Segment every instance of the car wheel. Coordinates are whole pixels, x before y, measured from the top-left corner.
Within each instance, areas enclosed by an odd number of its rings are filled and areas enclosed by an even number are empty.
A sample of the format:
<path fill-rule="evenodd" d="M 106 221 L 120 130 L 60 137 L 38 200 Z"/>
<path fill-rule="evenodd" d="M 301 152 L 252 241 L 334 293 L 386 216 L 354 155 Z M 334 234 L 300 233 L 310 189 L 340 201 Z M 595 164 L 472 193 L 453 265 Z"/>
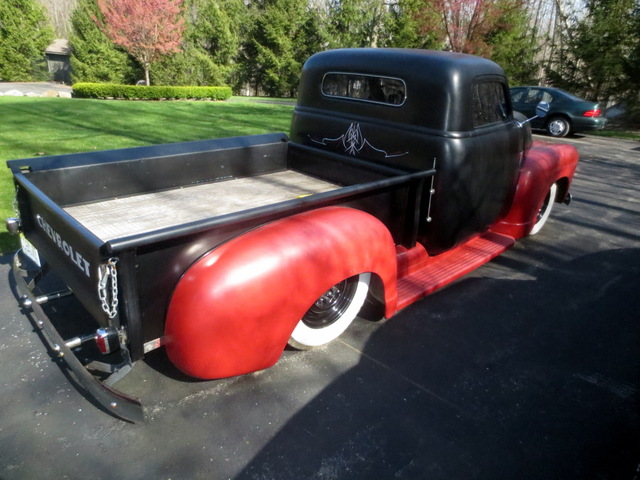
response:
<path fill-rule="evenodd" d="M 346 279 L 333 286 L 316 300 L 299 322 L 292 333 L 288 345 L 298 349 L 307 349 L 326 344 L 341 335 L 355 318 L 363 305 L 368 293 L 370 278 L 370 273 L 364 273 Z"/>
<path fill-rule="evenodd" d="M 555 183 L 551 185 L 551 186 L 541 206 L 538 211 L 535 223 L 529 235 L 534 235 L 538 233 L 543 227 L 548 219 L 553 207 L 555 200 L 557 189 L 557 184 Z"/>
<path fill-rule="evenodd" d="M 562 117 L 553 117 L 547 122 L 546 126 L 546 130 L 548 134 L 554 137 L 563 137 L 567 136 L 570 132 L 571 128 L 571 124 L 566 118 Z"/>

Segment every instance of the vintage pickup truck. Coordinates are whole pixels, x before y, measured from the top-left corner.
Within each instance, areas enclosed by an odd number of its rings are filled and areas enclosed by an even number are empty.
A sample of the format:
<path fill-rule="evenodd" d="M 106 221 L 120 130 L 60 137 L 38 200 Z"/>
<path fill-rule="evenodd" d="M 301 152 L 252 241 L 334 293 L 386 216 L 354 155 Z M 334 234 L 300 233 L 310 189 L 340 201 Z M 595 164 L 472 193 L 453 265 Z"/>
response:
<path fill-rule="evenodd" d="M 556 201 L 568 203 L 570 186 L 579 156 L 571 146 L 533 143 L 528 123 L 513 115 L 506 76 L 497 64 L 475 56 L 431 51 L 382 49 L 347 49 L 316 53 L 304 66 L 289 137 L 280 133 L 8 161 L 15 180 L 19 217 L 7 220 L 7 229 L 22 235 L 23 247 L 15 256 L 14 271 L 23 302 L 55 354 L 59 356 L 85 390 L 114 415 L 133 422 L 144 417 L 141 402 L 109 386 L 149 351 L 163 346 L 170 361 L 184 373 L 204 380 L 251 373 L 274 365 L 288 343 L 300 349 L 327 343 L 343 333 L 365 304 L 377 305 L 386 318 L 507 250 L 516 239 L 539 231 Z M 62 338 L 41 304 L 72 292 L 87 311 L 86 319 L 76 318 L 86 331 L 71 338 Z M 68 287 L 68 291 L 49 295 L 37 289 L 46 272 L 54 272 Z M 73 353 L 93 341 L 109 361 L 84 364 Z M 103 382 L 91 373 L 102 370 Z"/>

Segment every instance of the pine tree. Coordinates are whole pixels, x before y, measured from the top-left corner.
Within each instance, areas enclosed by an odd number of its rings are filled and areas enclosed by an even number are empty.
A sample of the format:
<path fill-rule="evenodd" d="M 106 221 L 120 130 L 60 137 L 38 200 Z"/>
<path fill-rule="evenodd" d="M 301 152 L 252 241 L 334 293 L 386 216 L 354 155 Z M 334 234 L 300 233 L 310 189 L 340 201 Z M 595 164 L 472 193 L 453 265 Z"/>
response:
<path fill-rule="evenodd" d="M 44 60 L 44 51 L 53 39 L 53 31 L 47 23 L 44 8 L 34 0 L 1 0 L 0 5 L 0 81 L 23 81 L 42 80 L 46 75 L 46 64 Z"/>
<path fill-rule="evenodd" d="M 121 48 L 114 45 L 98 27 L 92 19 L 102 16 L 95 0 L 78 0 L 78 3 L 71 16 L 71 27 L 70 44 L 72 52 L 71 56 L 72 78 L 74 82 L 118 83 L 123 84 L 133 83 L 141 77 L 142 73 L 135 61 Z"/>
<path fill-rule="evenodd" d="M 635 30 L 640 8 L 635 0 L 590 0 L 587 4 L 587 15 L 564 32 L 563 47 L 556 52 L 555 62 L 547 73 L 552 84 L 570 91 L 586 98 L 601 101 L 617 99 L 628 97 L 634 84 L 638 85 L 629 67 L 632 62 L 632 53 L 640 41 Z"/>
<path fill-rule="evenodd" d="M 165 57 L 153 65 L 153 82 L 171 85 L 222 85 L 232 83 L 235 71 L 235 59 L 241 43 L 240 33 L 246 14 L 247 9 L 242 0 L 186 0 L 184 6 L 186 27 L 184 32 L 181 52 Z"/>
<path fill-rule="evenodd" d="M 253 10 L 255 20 L 249 31 L 242 53 L 242 68 L 239 83 L 251 85 L 256 92 L 263 92 L 271 96 L 281 96 L 290 97 L 296 94 L 300 75 L 303 63 L 310 55 L 322 49 L 324 36 L 319 20 L 319 12 L 305 3 L 294 0 L 269 0 Z"/>
<path fill-rule="evenodd" d="M 332 46 L 339 47 L 379 47 L 386 46 L 389 38 L 389 30 L 393 21 L 393 16 L 386 0 L 331 0 L 329 4 Z"/>
<path fill-rule="evenodd" d="M 185 40 L 190 42 L 206 51 L 217 65 L 227 65 L 233 62 L 241 45 L 241 31 L 247 15 L 247 8 L 242 0 L 189 0 L 185 5 L 186 18 L 189 25 L 185 33 Z"/>
<path fill-rule="evenodd" d="M 536 41 L 537 35 L 536 28 L 532 29 L 528 11 L 524 4 L 514 3 L 512 8 L 505 9 L 492 30 L 485 38 L 490 49 L 490 58 L 503 67 L 511 84 L 516 85 L 522 85 L 539 83 L 539 69 L 535 61 L 535 57 L 540 48 Z"/>

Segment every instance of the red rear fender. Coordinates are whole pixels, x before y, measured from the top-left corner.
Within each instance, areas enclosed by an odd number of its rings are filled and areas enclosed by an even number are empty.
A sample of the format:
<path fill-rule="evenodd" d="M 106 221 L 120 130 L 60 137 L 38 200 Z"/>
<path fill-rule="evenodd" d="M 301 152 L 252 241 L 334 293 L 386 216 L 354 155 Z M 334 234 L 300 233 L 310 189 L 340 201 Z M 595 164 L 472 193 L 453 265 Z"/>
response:
<path fill-rule="evenodd" d="M 384 287 L 387 311 L 393 311 L 397 299 L 395 249 L 390 233 L 379 220 L 361 211 L 342 207 L 330 207 L 297 215 L 266 225 L 234 239 L 208 253 L 189 268 L 177 284 L 170 303 L 166 320 L 165 339 L 168 356 L 177 367 L 189 375 L 200 378 L 219 378 L 242 374 L 270 367 L 278 360 L 296 324 L 313 303 L 333 285 L 348 277 L 365 272 L 372 272 L 379 276 Z"/>

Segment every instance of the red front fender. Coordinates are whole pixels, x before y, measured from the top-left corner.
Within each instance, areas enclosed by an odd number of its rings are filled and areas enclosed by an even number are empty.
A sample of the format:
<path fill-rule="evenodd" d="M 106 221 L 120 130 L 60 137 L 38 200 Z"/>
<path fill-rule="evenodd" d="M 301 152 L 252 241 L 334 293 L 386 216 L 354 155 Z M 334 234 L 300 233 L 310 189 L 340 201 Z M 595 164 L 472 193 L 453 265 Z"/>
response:
<path fill-rule="evenodd" d="M 552 184 L 561 179 L 568 180 L 561 186 L 566 187 L 558 194 L 562 196 L 558 201 L 562 200 L 568 191 L 578 162 L 578 153 L 574 147 L 566 144 L 549 144 L 537 141 L 527 153 L 523 165 L 512 205 L 506 217 L 492 227 L 493 231 L 511 236 L 516 239 L 528 235 L 535 224 L 538 212 Z"/>
<path fill-rule="evenodd" d="M 270 367 L 278 360 L 296 324 L 317 298 L 339 281 L 362 272 L 373 272 L 379 276 L 384 286 L 388 312 L 393 310 L 397 299 L 395 249 L 390 233 L 380 221 L 365 212 L 343 207 L 330 207 L 297 215 L 266 225 L 234 239 L 208 253 L 190 267 L 179 281 L 171 298 L 166 321 L 165 339 L 168 356 L 179 369 L 191 376 L 208 379 L 234 376 Z"/>

